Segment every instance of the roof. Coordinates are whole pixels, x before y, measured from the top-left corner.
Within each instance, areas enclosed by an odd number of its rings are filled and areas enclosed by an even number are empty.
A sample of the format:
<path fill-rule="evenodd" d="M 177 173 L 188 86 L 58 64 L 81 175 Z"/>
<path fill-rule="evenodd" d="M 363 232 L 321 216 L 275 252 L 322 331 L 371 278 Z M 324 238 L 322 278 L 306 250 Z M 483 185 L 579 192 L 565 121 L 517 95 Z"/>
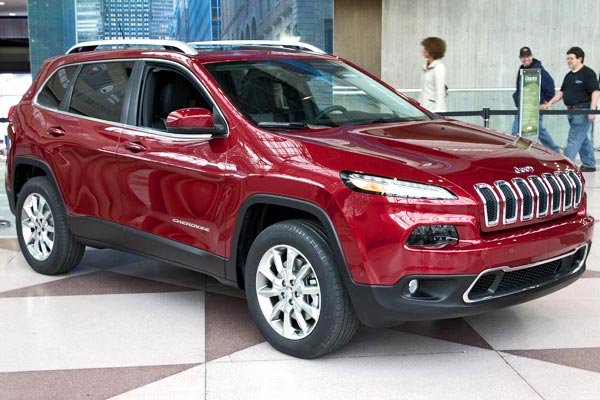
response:
<path fill-rule="evenodd" d="M 172 40 L 135 39 L 120 39 L 116 40 L 101 40 L 78 43 L 67 50 L 67 54 L 86 52 L 100 50 L 147 49 L 174 51 L 190 55 L 195 55 L 203 51 L 221 51 L 245 49 L 254 49 L 258 48 L 267 49 L 277 49 L 306 52 L 318 54 L 325 54 L 325 52 L 315 46 L 301 42 L 289 41 L 278 41 L 262 40 L 258 41 L 242 40 L 195 42 L 188 43 Z"/>

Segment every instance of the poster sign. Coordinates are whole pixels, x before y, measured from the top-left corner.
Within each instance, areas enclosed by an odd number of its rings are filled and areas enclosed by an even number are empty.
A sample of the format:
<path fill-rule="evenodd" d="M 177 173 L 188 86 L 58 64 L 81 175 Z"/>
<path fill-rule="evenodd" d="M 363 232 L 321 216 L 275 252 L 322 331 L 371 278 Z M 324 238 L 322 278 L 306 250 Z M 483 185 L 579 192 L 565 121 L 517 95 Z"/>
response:
<path fill-rule="evenodd" d="M 539 123 L 539 106 L 541 83 L 541 73 L 540 69 L 521 69 L 520 89 L 519 120 L 519 136 L 534 136 L 538 135 Z"/>

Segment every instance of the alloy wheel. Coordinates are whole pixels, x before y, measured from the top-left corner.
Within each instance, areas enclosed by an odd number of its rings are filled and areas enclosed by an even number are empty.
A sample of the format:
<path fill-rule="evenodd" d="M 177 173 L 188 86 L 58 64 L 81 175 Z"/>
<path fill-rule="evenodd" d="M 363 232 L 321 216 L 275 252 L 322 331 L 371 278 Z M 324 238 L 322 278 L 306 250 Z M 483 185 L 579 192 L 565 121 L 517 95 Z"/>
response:
<path fill-rule="evenodd" d="M 52 252 L 54 246 L 55 236 L 55 228 L 53 214 L 47 201 L 40 195 L 36 193 L 31 193 L 25 200 L 22 208 L 21 219 L 22 233 L 24 242 L 30 254 L 38 261 L 43 261 L 49 258 Z"/>
<path fill-rule="evenodd" d="M 259 306 L 263 315 L 271 327 L 280 335 L 288 339 L 296 340 L 305 338 L 313 331 L 318 322 L 321 310 L 321 291 L 316 274 L 311 264 L 303 254 L 293 247 L 286 245 L 278 245 L 268 250 L 263 256 L 258 266 L 256 280 L 256 290 Z"/>

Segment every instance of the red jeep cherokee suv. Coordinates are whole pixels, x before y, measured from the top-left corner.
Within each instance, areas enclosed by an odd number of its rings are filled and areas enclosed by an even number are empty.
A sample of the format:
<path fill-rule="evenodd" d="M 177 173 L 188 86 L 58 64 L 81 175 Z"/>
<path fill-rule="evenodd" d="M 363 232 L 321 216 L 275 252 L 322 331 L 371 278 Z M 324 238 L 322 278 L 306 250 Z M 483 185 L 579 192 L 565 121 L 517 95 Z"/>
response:
<path fill-rule="evenodd" d="M 17 222 L 18 239 L 24 256 L 33 269 L 44 274 L 67 273 L 80 262 L 85 246 L 119 249 L 160 259 L 213 276 L 222 282 L 245 289 L 249 309 L 261 333 L 277 350 L 306 359 L 333 351 L 351 339 L 360 321 L 370 326 L 390 326 L 403 321 L 448 318 L 484 312 L 538 298 L 570 284 L 583 273 L 592 238 L 593 218 L 587 214 L 583 176 L 570 161 L 536 143 L 434 115 L 376 78 L 339 57 L 272 45 L 197 50 L 192 44 L 161 42 L 161 48 L 97 50 L 97 43 L 78 46 L 69 54 L 47 60 L 30 88 L 12 114 L 9 131 L 12 144 L 8 160 L 6 191 Z"/>

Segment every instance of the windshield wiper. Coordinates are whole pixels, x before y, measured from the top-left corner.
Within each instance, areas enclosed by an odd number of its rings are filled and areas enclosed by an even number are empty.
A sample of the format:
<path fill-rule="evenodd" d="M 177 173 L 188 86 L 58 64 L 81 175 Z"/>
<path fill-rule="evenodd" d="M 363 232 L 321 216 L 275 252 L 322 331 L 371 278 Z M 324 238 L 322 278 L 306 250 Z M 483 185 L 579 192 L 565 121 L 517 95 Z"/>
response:
<path fill-rule="evenodd" d="M 293 130 L 320 129 L 329 128 L 329 126 L 319 125 L 315 125 L 299 122 L 281 122 L 269 121 L 267 122 L 259 122 L 258 125 L 259 127 L 268 129 Z"/>
<path fill-rule="evenodd" d="M 380 118 L 364 119 L 349 122 L 342 124 L 345 126 L 364 125 L 382 123 L 407 122 L 416 121 L 422 121 L 426 120 L 422 117 L 384 117 Z"/>

